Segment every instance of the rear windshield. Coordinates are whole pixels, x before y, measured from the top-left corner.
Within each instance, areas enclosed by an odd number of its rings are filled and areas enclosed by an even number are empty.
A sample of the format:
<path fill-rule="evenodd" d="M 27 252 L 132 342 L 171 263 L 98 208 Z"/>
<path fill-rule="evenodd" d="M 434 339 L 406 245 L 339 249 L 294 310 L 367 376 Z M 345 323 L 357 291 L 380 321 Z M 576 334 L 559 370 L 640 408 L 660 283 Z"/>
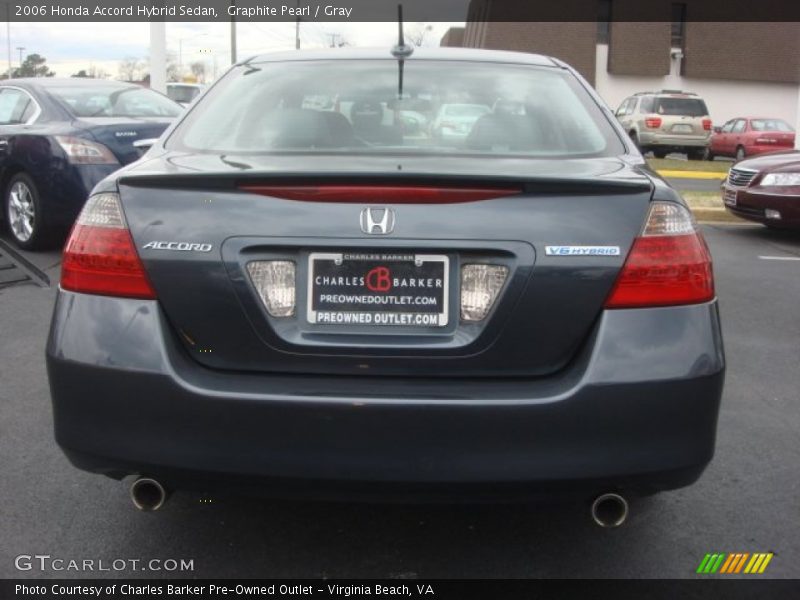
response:
<path fill-rule="evenodd" d="M 175 102 L 184 103 L 189 103 L 200 93 L 200 89 L 192 86 L 178 85 L 171 85 L 167 87 L 167 96 Z"/>
<path fill-rule="evenodd" d="M 337 60 L 325 61 L 257 63 L 235 68 L 201 100 L 181 123 L 166 144 L 169 148 L 212 153 L 276 153 L 301 152 L 330 153 L 473 154 L 551 157 L 612 155 L 625 152 L 620 140 L 600 108 L 573 75 L 560 69 L 501 64 L 415 60 Z"/>
<path fill-rule="evenodd" d="M 751 119 L 751 126 L 752 130 L 757 131 L 793 132 L 794 130 L 788 123 L 780 119 Z"/>
<path fill-rule="evenodd" d="M 664 115 L 699 117 L 708 115 L 708 111 L 704 101 L 696 98 L 682 98 L 662 97 L 656 98 L 654 112 Z"/>
<path fill-rule="evenodd" d="M 66 105 L 72 114 L 79 117 L 176 117 L 183 111 L 182 107 L 164 96 L 146 88 L 102 84 L 97 86 L 78 86 L 48 87 L 47 91 Z"/>

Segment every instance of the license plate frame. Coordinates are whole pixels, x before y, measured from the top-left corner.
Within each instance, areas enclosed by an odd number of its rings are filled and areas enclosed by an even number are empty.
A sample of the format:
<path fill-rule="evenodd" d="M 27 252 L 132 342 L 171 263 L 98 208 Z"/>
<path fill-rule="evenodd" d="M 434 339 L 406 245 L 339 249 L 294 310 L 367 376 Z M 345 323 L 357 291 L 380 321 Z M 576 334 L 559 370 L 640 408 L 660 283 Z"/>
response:
<path fill-rule="evenodd" d="M 671 133 L 682 134 L 689 134 L 693 133 L 694 129 L 693 129 L 692 125 L 683 123 L 673 125 L 671 129 Z"/>
<path fill-rule="evenodd" d="M 396 252 L 343 251 L 339 252 L 314 252 L 309 254 L 307 260 L 307 278 L 306 321 L 309 325 L 339 328 L 357 328 L 372 331 L 392 328 L 406 330 L 441 330 L 450 324 L 450 256 L 443 254 L 426 254 L 400 251 Z M 340 302 L 337 309 L 329 299 L 324 301 L 322 295 L 325 287 L 334 295 L 346 296 L 348 300 L 377 297 L 412 298 L 419 297 L 436 298 L 436 310 L 431 310 L 431 305 L 417 305 L 417 311 L 412 303 L 384 305 L 379 300 L 367 302 Z M 369 274 L 381 267 L 387 269 L 391 288 L 387 290 L 369 289 L 366 284 Z M 407 282 L 411 279 L 427 282 L 431 278 L 436 288 L 407 287 L 395 288 L 395 282 Z M 350 278 L 342 280 L 342 285 L 331 283 L 320 283 L 316 279 L 321 272 L 324 276 Z M 373 285 L 386 281 L 374 277 L 371 281 Z M 341 274 L 331 276 L 339 268 Z M 389 306 L 388 310 L 381 310 L 380 306 Z"/>
<path fill-rule="evenodd" d="M 726 188 L 723 193 L 723 201 L 725 205 L 733 207 L 737 206 L 738 197 L 737 199 L 738 191 L 736 190 Z"/>

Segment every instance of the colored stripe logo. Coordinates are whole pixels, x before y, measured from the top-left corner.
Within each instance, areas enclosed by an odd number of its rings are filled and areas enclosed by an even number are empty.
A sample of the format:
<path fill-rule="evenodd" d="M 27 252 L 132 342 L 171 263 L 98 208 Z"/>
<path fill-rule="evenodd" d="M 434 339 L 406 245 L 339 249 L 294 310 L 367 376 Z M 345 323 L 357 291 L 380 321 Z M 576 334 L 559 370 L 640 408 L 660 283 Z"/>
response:
<path fill-rule="evenodd" d="M 701 574 L 760 574 L 764 573 L 775 553 L 712 553 L 706 554 L 697 568 L 696 573 Z"/>

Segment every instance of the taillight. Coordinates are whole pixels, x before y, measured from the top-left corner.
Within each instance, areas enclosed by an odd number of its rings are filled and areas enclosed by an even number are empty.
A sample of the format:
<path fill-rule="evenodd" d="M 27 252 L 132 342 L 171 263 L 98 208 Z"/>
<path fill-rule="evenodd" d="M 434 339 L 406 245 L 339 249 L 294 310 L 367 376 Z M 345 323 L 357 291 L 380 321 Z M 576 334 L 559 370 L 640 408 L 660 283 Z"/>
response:
<path fill-rule="evenodd" d="M 240 186 L 242 190 L 272 197 L 299 201 L 356 203 L 377 202 L 392 204 L 435 204 L 458 203 L 500 198 L 520 193 L 520 188 L 513 187 L 503 188 L 430 187 L 426 186 L 354 185 L 323 185 L 313 186 L 244 184 Z"/>
<path fill-rule="evenodd" d="M 688 209 L 678 204 L 667 202 L 654 202 L 651 207 L 647 223 L 641 235 L 635 239 L 613 289 L 605 304 L 605 308 L 633 308 L 702 303 L 713 299 L 715 295 L 710 253 Z"/>
<path fill-rule="evenodd" d="M 73 164 L 109 164 L 118 165 L 119 163 L 113 153 L 104 145 L 86 139 L 68 136 L 55 136 L 55 139 L 66 155 L 69 162 Z"/>
<path fill-rule="evenodd" d="M 104 193 L 89 198 L 72 230 L 65 247 L 62 263 L 61 286 L 65 290 L 92 294 L 153 299 L 156 295 L 147 277 L 124 218 L 118 194 Z"/>
<path fill-rule="evenodd" d="M 662 123 L 662 119 L 658 117 L 646 117 L 645 120 L 645 124 L 647 128 L 655 129 L 660 128 Z"/>
<path fill-rule="evenodd" d="M 702 121 L 702 125 L 704 130 L 709 131 L 712 129 L 712 120 L 710 119 L 703 119 Z"/>

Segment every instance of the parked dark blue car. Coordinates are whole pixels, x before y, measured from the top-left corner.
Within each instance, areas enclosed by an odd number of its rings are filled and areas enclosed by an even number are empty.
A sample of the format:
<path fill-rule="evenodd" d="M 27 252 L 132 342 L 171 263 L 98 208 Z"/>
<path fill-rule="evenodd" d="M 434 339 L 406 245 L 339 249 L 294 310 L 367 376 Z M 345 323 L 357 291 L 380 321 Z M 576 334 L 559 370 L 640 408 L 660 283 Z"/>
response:
<path fill-rule="evenodd" d="M 182 110 L 181 106 L 161 94 L 134 84 L 92 79 L 31 78 L 6 80 L 0 83 L 0 190 L 2 194 L 3 218 L 15 242 L 22 248 L 35 249 L 56 245 L 62 241 L 95 184 L 122 166 L 136 160 L 142 151 L 134 142 L 158 137 Z"/>

